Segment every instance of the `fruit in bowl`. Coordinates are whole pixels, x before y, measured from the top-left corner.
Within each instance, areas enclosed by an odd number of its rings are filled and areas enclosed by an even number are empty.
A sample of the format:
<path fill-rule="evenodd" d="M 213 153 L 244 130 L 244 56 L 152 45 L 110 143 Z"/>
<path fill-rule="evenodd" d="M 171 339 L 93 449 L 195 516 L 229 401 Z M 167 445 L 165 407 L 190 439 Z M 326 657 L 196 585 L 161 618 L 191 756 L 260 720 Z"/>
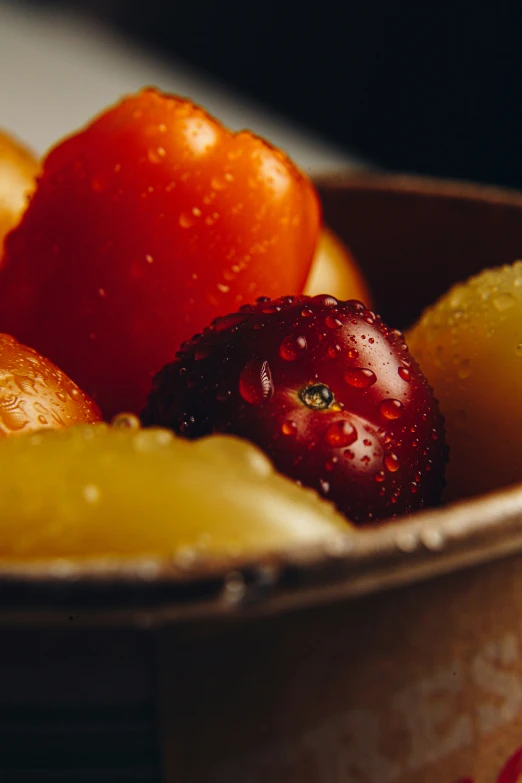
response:
<path fill-rule="evenodd" d="M 44 429 L 60 429 L 84 423 L 93 423 L 101 420 L 101 414 L 96 403 L 52 363 L 34 350 L 23 345 L 9 335 L 0 334 L 0 439 L 16 434 L 20 435 Z"/>
<path fill-rule="evenodd" d="M 276 472 L 267 458 L 252 445 L 224 435 L 191 443 L 173 436 L 169 431 L 156 428 L 144 430 L 122 426 L 99 424 L 76 426 L 61 431 L 7 439 L 0 449 L 0 462 L 3 479 L 0 485 L 0 504 L 9 510 L 0 531 L 0 559 L 22 561 L 61 558 L 85 559 L 158 557 L 184 568 L 202 558 L 231 557 L 268 553 L 290 546 L 325 545 L 332 538 L 348 531 L 346 520 L 311 492 L 306 492 Z"/>
<path fill-rule="evenodd" d="M 238 437 L 258 445 L 308 502 L 307 486 L 325 499 L 318 504 L 330 520 L 332 502 L 352 521 L 363 524 L 408 513 L 439 503 L 445 464 L 444 429 L 435 398 L 398 331 L 384 324 L 371 309 L 372 295 L 350 251 L 320 222 L 320 204 L 312 183 L 283 154 L 249 132 L 232 133 L 189 101 L 148 90 L 126 98 L 50 151 L 43 162 L 38 183 L 19 225 L 7 236 L 0 271 L 0 328 L 56 361 L 98 403 L 107 421 L 121 410 L 143 415 L 145 425 L 164 425 L 187 437 L 227 433 L 238 450 L 246 447 Z M 172 543 L 178 545 L 188 507 L 174 491 L 165 505 L 178 522 L 172 525 Z M 80 436 L 64 434 L 48 444 L 50 466 L 57 449 L 74 450 Z M 43 484 L 51 508 L 58 508 L 64 485 Z M 204 454 L 204 448 L 175 445 L 176 455 Z M 133 477 L 135 465 L 122 459 L 120 470 Z M 115 505 L 94 505 L 101 520 L 103 508 L 116 514 Z M 147 434 L 129 436 L 132 444 L 146 442 Z M 121 509 L 132 529 L 133 519 L 122 499 Z M 161 370 L 149 400 L 153 376 Z M 90 458 L 104 461 L 94 448 Z"/>
<path fill-rule="evenodd" d="M 31 152 L 15 138 L 4 132 L 0 131 L 0 248 L 2 247 L 5 237 L 9 231 L 17 225 L 27 205 L 29 197 L 36 187 L 36 178 L 39 171 L 39 163 Z"/>
<path fill-rule="evenodd" d="M 445 417 L 451 456 L 448 467 L 446 496 L 448 500 L 466 497 L 497 489 L 522 480 L 522 454 L 520 450 L 522 423 L 519 404 L 522 397 L 522 261 L 485 271 L 453 287 L 426 311 L 408 333 L 408 344 L 434 388 Z"/>
<path fill-rule="evenodd" d="M 188 101 L 147 89 L 108 109 L 83 130 L 62 142 L 45 157 L 37 189 L 19 226 L 8 236 L 0 276 L 1 328 L 50 357 L 98 402 L 107 418 L 125 409 L 138 413 L 145 404 L 153 374 L 171 359 L 178 346 L 215 317 L 261 295 L 276 295 L 301 291 L 309 273 L 318 233 L 321 209 L 313 186 L 285 155 L 249 132 L 231 133 L 212 117 Z"/>

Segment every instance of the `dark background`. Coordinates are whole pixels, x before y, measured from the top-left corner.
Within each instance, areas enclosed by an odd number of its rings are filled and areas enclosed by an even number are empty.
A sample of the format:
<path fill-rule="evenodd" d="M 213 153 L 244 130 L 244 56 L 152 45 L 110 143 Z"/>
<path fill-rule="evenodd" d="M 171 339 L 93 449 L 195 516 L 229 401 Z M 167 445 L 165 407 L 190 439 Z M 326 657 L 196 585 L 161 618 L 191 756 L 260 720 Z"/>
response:
<path fill-rule="evenodd" d="M 364 2 L 317 0 L 307 5 L 292 2 L 213 0 L 62 0 L 62 5 L 77 6 L 117 27 L 120 31 L 207 72 L 331 140 L 387 168 L 522 187 L 522 2 L 433 3 L 429 1 L 371 0 Z M 38 4 L 60 5 L 60 0 L 32 0 Z"/>

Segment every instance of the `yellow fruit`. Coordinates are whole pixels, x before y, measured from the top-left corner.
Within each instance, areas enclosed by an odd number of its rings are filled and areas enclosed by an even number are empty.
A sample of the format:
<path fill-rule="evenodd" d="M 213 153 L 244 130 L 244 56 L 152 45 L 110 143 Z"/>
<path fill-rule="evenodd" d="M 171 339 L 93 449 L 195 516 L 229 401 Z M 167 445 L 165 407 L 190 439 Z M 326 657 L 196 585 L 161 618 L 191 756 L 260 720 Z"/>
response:
<path fill-rule="evenodd" d="M 312 296 L 319 294 L 329 294 L 341 300 L 357 299 L 372 308 L 372 299 L 364 277 L 355 259 L 350 252 L 337 236 L 330 230 L 325 228 L 322 232 L 308 279 L 304 290 L 305 294 Z"/>
<path fill-rule="evenodd" d="M 456 285 L 433 306 L 427 310 L 406 336 L 410 349 L 433 387 L 446 421 L 447 440 L 450 450 L 445 498 L 452 499 L 473 495 L 505 486 L 522 480 L 522 261 L 512 265 L 484 271 L 466 282 Z"/>
<path fill-rule="evenodd" d="M 252 445 L 230 436 L 213 436 L 194 442 L 178 439 L 166 430 L 125 428 L 94 423 L 55 432 L 50 431 L 0 441 L 0 506 L 3 510 L 0 531 L 0 558 L 15 560 L 109 556 L 132 557 L 154 555 L 177 558 L 199 553 L 212 556 L 265 553 L 283 546 L 320 542 L 335 534 L 349 530 L 347 522 L 329 504 L 276 473 L 267 458 Z"/>
<path fill-rule="evenodd" d="M 33 349 L 23 345 L 10 335 L 0 334 L 0 438 L 25 434 L 32 431 L 50 428 L 59 429 L 83 423 L 93 423 L 101 420 L 101 413 L 96 403 L 52 363 Z"/>
<path fill-rule="evenodd" d="M 2 251 L 4 237 L 18 222 L 27 205 L 28 199 L 35 187 L 39 165 L 35 157 L 19 142 L 0 130 L 0 256 Z"/>

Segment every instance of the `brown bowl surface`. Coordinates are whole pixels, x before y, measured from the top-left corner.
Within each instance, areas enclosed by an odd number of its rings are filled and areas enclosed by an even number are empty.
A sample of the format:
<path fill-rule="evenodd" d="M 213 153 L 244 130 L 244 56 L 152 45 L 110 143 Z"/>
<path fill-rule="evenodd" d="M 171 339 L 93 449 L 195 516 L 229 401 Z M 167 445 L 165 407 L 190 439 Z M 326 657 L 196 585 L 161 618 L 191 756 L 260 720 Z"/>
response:
<path fill-rule="evenodd" d="M 64 561 L 35 566 L 0 568 L 0 712 L 5 732 L 0 733 L 0 779 L 5 780 L 86 780 L 93 764 L 100 780 L 237 781 L 244 783 L 451 783 L 472 777 L 476 783 L 493 783 L 504 762 L 522 744 L 522 485 L 424 513 L 399 522 L 337 538 L 319 549 L 283 551 L 262 559 L 184 562 L 147 559 L 128 563 L 108 561 L 78 565 Z M 522 195 L 507 191 L 406 177 L 357 175 L 319 181 L 326 222 L 348 243 L 369 279 L 380 312 L 389 323 L 405 328 L 452 283 L 478 270 L 522 258 Z M 38 760 L 24 773 L 22 749 L 31 746 Z"/>

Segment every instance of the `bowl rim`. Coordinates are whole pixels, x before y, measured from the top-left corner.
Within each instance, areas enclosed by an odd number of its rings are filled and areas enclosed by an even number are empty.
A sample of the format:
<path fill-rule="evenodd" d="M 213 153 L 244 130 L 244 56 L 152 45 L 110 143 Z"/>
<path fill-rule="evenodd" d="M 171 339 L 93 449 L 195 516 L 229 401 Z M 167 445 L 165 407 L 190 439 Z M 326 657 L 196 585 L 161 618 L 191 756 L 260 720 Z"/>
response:
<path fill-rule="evenodd" d="M 0 626 L 15 623 L 61 623 L 81 617 L 82 624 L 123 624 L 156 625 L 206 617 L 241 617 L 271 614 L 333 601 L 349 599 L 424 580 L 522 552 L 522 483 L 487 494 L 455 502 L 435 509 L 419 511 L 406 518 L 361 529 L 349 529 L 313 544 L 281 548 L 247 557 L 174 557 L 146 556 L 134 558 L 53 559 L 19 562 L 0 561 Z M 522 192 L 492 186 L 404 174 L 346 172 L 315 177 L 317 189 L 360 191 L 432 196 L 522 208 Z"/>

